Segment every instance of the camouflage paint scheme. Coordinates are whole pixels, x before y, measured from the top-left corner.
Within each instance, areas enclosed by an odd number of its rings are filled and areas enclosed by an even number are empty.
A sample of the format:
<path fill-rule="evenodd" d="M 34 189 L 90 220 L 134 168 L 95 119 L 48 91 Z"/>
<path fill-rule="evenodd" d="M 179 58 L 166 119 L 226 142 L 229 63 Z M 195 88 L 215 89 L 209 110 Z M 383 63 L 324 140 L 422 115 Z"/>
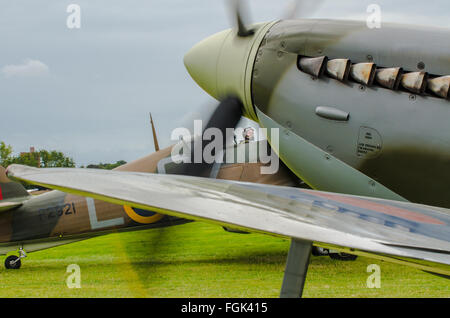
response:
<path fill-rule="evenodd" d="M 379 67 L 402 67 L 406 72 L 425 71 L 435 76 L 450 75 L 450 33 L 448 29 L 390 24 L 384 22 L 381 29 L 369 29 L 364 22 L 323 20 L 290 20 L 274 23 L 261 42 L 253 67 L 251 88 L 252 106 L 278 123 L 291 133 L 300 136 L 319 148 L 372 178 L 409 201 L 450 208 L 449 184 L 450 176 L 450 101 L 432 94 L 417 95 L 404 90 L 390 90 L 377 85 L 365 86 L 350 80 L 343 82 L 324 76 L 315 78 L 299 70 L 297 63 L 298 56 L 326 56 L 330 59 L 343 58 L 350 59 L 352 63 L 373 62 Z M 316 115 L 317 106 L 333 107 L 349 114 L 349 121 L 330 120 Z M 374 143 L 375 150 L 361 150 L 360 145 Z"/>
<path fill-rule="evenodd" d="M 20 184 L 13 182 L 6 177 L 5 170 L 1 167 L 0 174 L 0 187 L 3 194 L 0 201 L 9 200 L 14 198 L 28 196 L 20 207 L 0 213 L 0 253 L 4 254 L 22 247 L 28 252 L 44 249 L 118 231 L 142 230 L 150 228 L 165 227 L 185 223 L 191 221 L 171 216 L 166 216 L 149 211 L 134 209 L 130 207 L 117 205 L 102 201 L 64 193 L 59 191 L 51 191 L 35 196 L 29 196 L 27 192 Z M 262 175 L 259 168 L 264 165 L 256 158 L 247 156 L 244 163 L 224 163 L 212 168 L 209 172 L 210 176 L 222 179 L 264 183 L 268 184 L 294 186 L 298 185 L 296 178 L 292 177 L 287 168 L 280 166 L 278 173 L 271 175 Z M 171 161 L 171 153 L 172 147 L 168 147 L 145 157 L 117 168 L 115 170 L 124 171 L 176 174 L 181 172 L 182 164 L 176 164 Z M 249 144 L 234 145 L 235 153 L 241 148 L 248 155 Z"/>

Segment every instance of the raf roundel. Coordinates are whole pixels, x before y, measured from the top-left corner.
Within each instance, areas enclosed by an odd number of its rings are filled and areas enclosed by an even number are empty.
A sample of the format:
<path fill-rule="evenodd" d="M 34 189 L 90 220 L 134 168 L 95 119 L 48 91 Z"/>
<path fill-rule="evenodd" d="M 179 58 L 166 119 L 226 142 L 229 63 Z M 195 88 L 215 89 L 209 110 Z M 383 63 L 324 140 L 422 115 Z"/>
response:
<path fill-rule="evenodd" d="M 150 224 L 155 223 L 163 218 L 164 215 L 158 214 L 154 212 L 146 210 L 135 208 L 133 208 L 129 206 L 124 205 L 124 209 L 126 213 L 130 218 L 136 222 L 143 224 Z"/>

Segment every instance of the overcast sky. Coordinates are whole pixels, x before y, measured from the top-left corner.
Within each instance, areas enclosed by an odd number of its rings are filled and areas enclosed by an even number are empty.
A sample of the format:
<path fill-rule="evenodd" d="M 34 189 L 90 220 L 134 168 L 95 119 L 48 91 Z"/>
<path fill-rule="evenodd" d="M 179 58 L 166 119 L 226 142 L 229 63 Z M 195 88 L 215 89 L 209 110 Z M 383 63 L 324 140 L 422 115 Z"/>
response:
<path fill-rule="evenodd" d="M 161 146 L 171 145 L 170 134 L 174 128 L 186 125 L 186 119 L 202 109 L 214 105 L 214 101 L 191 80 L 183 64 L 183 56 L 195 43 L 208 36 L 229 27 L 231 23 L 223 0 L 95 0 L 57 0 L 0 0 L 0 139 L 13 146 L 15 152 L 27 151 L 31 145 L 38 149 L 59 150 L 73 157 L 78 165 L 101 162 L 130 161 L 154 151 L 147 112 L 152 112 Z M 446 0 L 427 2 L 412 0 L 383 1 L 345 0 L 329 0 L 309 16 L 317 18 L 366 19 L 368 5 L 375 2 L 382 7 L 382 21 L 450 27 L 450 2 Z M 255 0 L 249 2 L 251 21 L 267 21 L 280 18 L 292 0 Z M 81 9 L 81 29 L 69 29 L 66 24 L 68 4 L 77 3 Z"/>

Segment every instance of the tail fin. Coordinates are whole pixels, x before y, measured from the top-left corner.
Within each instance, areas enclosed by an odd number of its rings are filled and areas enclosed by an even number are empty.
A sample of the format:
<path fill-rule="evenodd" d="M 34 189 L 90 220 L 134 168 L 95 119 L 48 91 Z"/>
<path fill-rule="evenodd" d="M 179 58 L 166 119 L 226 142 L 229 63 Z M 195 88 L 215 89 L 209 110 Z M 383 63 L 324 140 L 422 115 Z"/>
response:
<path fill-rule="evenodd" d="M 25 197 L 29 196 L 28 192 L 27 191 L 20 183 L 14 182 L 9 179 L 6 174 L 6 170 L 1 166 L 0 167 L 0 201 L 5 200 L 16 198 Z"/>

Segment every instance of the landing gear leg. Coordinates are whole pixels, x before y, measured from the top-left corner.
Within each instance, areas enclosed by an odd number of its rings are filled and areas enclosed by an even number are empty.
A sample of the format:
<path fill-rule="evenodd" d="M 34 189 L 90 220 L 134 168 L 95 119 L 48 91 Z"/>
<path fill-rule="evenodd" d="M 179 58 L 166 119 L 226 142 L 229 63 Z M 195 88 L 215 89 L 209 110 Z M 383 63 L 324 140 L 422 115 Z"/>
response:
<path fill-rule="evenodd" d="M 306 278 L 312 246 L 312 242 L 292 239 L 288 255 L 285 272 L 281 289 L 280 298 L 298 298 L 302 296 L 304 285 Z"/>
<path fill-rule="evenodd" d="M 25 251 L 21 246 L 18 251 L 19 255 L 20 256 L 12 255 L 8 256 L 5 260 L 5 265 L 6 269 L 20 269 L 21 265 L 21 259 L 27 257 L 27 255 Z"/>

